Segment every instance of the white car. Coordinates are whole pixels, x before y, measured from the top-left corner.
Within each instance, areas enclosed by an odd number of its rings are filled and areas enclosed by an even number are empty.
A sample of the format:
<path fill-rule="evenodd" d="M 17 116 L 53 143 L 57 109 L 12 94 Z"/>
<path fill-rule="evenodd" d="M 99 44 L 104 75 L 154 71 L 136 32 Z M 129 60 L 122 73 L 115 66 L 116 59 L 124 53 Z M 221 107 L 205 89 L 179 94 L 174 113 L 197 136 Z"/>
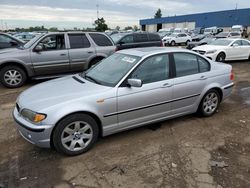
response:
<path fill-rule="evenodd" d="M 228 38 L 226 39 L 218 39 L 214 41 L 208 45 L 204 45 L 193 48 L 192 50 L 201 54 L 214 61 L 223 62 L 229 60 L 241 60 L 250 59 L 250 42 L 249 40 L 241 39 L 232 39 Z"/>
<path fill-rule="evenodd" d="M 169 45 L 174 46 L 177 44 L 181 44 L 183 43 L 188 44 L 188 42 L 192 41 L 191 36 L 188 35 L 184 33 L 174 33 L 169 36 L 164 37 L 162 40 L 165 46 Z"/>

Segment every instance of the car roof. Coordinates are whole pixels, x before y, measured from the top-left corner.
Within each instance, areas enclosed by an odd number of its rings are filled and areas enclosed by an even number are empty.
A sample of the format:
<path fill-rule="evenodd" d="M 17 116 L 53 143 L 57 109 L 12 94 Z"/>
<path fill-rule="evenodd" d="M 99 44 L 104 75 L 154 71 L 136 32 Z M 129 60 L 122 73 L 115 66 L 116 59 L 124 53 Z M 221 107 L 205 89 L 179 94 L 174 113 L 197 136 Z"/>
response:
<path fill-rule="evenodd" d="M 118 53 L 126 54 L 128 55 L 132 55 L 140 57 L 162 53 L 179 52 L 190 52 L 192 51 L 181 48 L 167 47 L 166 47 L 148 47 L 144 48 L 135 48 L 129 49 L 118 51 Z"/>

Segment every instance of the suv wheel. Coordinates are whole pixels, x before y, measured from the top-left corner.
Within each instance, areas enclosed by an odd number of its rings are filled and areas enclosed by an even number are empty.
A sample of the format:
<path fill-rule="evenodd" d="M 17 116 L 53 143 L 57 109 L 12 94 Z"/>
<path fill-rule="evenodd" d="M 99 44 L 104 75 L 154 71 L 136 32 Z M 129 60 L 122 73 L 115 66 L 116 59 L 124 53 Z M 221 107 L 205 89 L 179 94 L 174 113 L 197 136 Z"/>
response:
<path fill-rule="evenodd" d="M 3 67 L 0 71 L 0 80 L 2 84 L 3 85 L 9 88 L 14 88 L 21 87 L 25 82 L 27 78 L 27 76 L 24 70 L 21 68 L 17 66 L 5 66 L 7 67 Z"/>
<path fill-rule="evenodd" d="M 53 143 L 56 150 L 67 155 L 78 155 L 87 152 L 94 144 L 97 140 L 98 139 L 99 131 L 98 126 L 95 120 L 90 116 L 86 114 L 74 114 L 67 117 L 61 121 L 59 123 L 56 127 L 53 134 Z"/>
<path fill-rule="evenodd" d="M 217 110 L 219 106 L 220 102 L 220 96 L 218 92 L 214 89 L 211 89 L 206 93 L 201 101 L 200 105 L 199 106 L 199 111 L 201 114 L 202 115 L 206 117 L 212 116 Z"/>
<path fill-rule="evenodd" d="M 171 46 L 175 46 L 175 41 L 171 41 Z"/>
<path fill-rule="evenodd" d="M 187 40 L 186 43 L 187 46 L 190 41 L 188 40 Z"/>

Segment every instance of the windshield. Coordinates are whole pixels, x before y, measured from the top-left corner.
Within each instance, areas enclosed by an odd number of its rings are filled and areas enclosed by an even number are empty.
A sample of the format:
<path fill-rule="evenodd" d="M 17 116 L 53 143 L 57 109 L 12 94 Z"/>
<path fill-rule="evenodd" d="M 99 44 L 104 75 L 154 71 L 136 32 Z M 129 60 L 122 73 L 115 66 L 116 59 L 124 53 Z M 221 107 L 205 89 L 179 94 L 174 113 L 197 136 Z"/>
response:
<path fill-rule="evenodd" d="M 224 46 L 228 46 L 233 40 L 227 40 L 229 39 L 225 40 L 219 39 L 221 40 L 216 40 L 210 43 L 210 45 Z"/>
<path fill-rule="evenodd" d="M 214 38 L 205 38 L 200 41 L 201 43 L 205 42 L 205 43 L 209 44 L 215 40 Z"/>
<path fill-rule="evenodd" d="M 227 32 L 224 32 L 220 33 L 217 35 L 215 36 L 220 37 L 226 37 L 230 34 Z"/>
<path fill-rule="evenodd" d="M 171 33 L 167 31 L 160 31 L 157 33 L 161 36 L 159 37 L 169 36 Z"/>
<path fill-rule="evenodd" d="M 205 31 L 207 33 L 208 32 L 212 32 L 214 30 L 210 29 L 205 29 L 204 33 Z"/>
<path fill-rule="evenodd" d="M 35 36 L 35 37 L 25 44 L 25 45 L 22 47 L 26 49 L 31 47 L 35 42 L 43 36 L 45 35 L 43 34 L 42 34 Z"/>
<path fill-rule="evenodd" d="M 116 44 L 121 38 L 127 34 L 127 33 L 122 34 L 120 33 L 118 34 L 114 34 L 110 36 L 114 42 Z"/>
<path fill-rule="evenodd" d="M 237 32 L 241 31 L 241 28 L 232 28 L 232 31 Z"/>
<path fill-rule="evenodd" d="M 98 64 L 87 71 L 87 72 L 83 77 L 85 76 L 85 79 L 89 80 L 102 85 L 114 87 L 125 75 L 140 59 L 140 57 L 136 56 L 129 55 L 118 53 L 116 53 L 103 60 Z"/>

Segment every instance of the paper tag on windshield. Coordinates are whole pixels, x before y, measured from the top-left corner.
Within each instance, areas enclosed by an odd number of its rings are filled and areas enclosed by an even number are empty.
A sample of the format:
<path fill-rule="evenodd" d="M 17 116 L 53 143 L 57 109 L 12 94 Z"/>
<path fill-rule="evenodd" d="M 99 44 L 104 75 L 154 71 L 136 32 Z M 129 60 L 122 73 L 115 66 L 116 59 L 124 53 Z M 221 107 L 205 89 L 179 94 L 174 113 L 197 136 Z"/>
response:
<path fill-rule="evenodd" d="M 137 60 L 136 59 L 129 57 L 125 57 L 123 58 L 122 59 L 122 60 L 127 62 L 129 63 L 133 63 Z"/>

